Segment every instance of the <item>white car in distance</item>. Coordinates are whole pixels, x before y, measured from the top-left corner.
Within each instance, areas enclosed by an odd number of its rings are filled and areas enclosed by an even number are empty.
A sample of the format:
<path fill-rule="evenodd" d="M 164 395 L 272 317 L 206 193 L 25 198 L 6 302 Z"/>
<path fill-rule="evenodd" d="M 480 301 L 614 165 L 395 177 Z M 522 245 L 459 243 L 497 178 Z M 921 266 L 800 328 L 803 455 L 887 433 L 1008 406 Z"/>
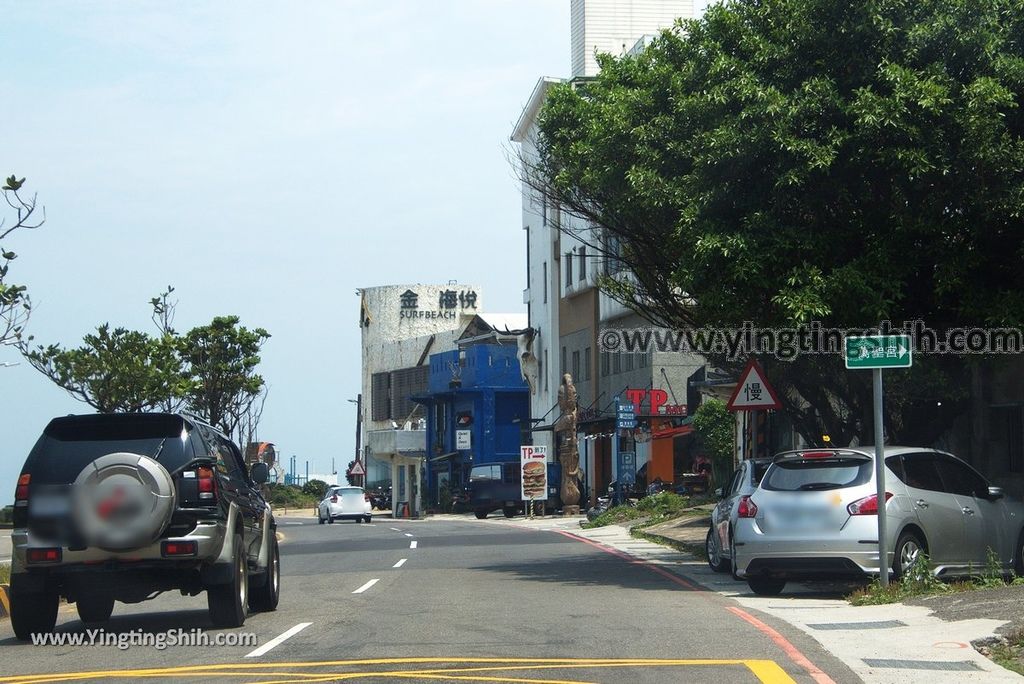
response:
<path fill-rule="evenodd" d="M 350 486 L 337 486 L 329 488 L 318 508 L 318 524 L 332 523 L 336 520 L 351 520 L 368 523 L 372 521 L 372 506 L 369 495 L 360 487 Z"/>

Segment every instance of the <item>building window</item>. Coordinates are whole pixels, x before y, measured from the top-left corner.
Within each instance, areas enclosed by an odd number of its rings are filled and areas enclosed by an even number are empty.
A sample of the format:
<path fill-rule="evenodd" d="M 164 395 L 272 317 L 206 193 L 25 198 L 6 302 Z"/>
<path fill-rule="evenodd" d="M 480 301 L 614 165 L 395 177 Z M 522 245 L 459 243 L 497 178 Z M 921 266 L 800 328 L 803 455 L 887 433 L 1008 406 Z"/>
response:
<path fill-rule="evenodd" d="M 601 375 L 604 377 L 608 376 L 610 372 L 610 353 L 602 351 L 601 354 Z"/>
<path fill-rule="evenodd" d="M 425 365 L 392 371 L 390 380 L 391 398 L 391 418 L 403 423 L 412 419 L 416 413 L 422 411 L 422 405 L 413 402 L 409 397 L 427 393 L 428 388 L 429 366 Z"/>
<path fill-rule="evenodd" d="M 567 367 L 567 349 L 564 345 L 561 349 L 560 362 L 560 378 L 566 373 Z"/>
<path fill-rule="evenodd" d="M 578 277 L 580 281 L 584 281 L 586 278 L 586 249 L 584 246 L 580 246 L 578 254 L 579 258 L 579 273 Z"/>
<path fill-rule="evenodd" d="M 543 364 L 538 368 L 539 373 L 543 375 L 544 381 L 544 391 L 549 391 L 549 386 L 548 375 L 543 372 L 548 366 L 548 351 L 549 350 L 545 349 L 543 355 Z"/>
<path fill-rule="evenodd" d="M 573 283 L 573 264 L 574 254 L 571 252 L 567 252 L 565 262 L 565 284 L 567 288 L 571 287 Z"/>
<path fill-rule="evenodd" d="M 610 234 L 606 234 L 605 243 L 606 252 L 605 257 L 605 273 L 608 275 L 613 275 L 623 270 L 623 265 L 621 260 L 622 250 L 622 244 L 618 237 Z"/>
<path fill-rule="evenodd" d="M 372 374 L 371 379 L 371 419 L 375 421 L 386 420 L 392 418 L 391 411 L 390 373 L 386 372 Z"/>
<path fill-rule="evenodd" d="M 591 375 L 592 353 L 590 347 L 586 347 L 584 353 L 583 380 L 587 381 L 591 380 Z"/>
<path fill-rule="evenodd" d="M 626 353 L 624 361 L 624 371 L 632 371 L 634 366 L 634 359 L 632 353 Z"/>
<path fill-rule="evenodd" d="M 648 357 L 647 352 L 644 352 L 639 355 L 638 366 L 639 368 L 643 368 L 647 367 L 648 363 Z"/>
<path fill-rule="evenodd" d="M 580 380 L 580 354 L 578 350 L 574 350 L 571 357 L 572 361 L 571 372 L 574 380 Z"/>
<path fill-rule="evenodd" d="M 546 261 L 542 265 L 543 297 L 543 303 L 548 303 L 548 265 Z"/>
<path fill-rule="evenodd" d="M 622 354 L 619 352 L 615 352 L 613 355 L 612 364 L 613 374 L 619 374 L 621 371 L 621 360 Z"/>
<path fill-rule="evenodd" d="M 548 198 L 546 193 L 543 193 L 541 200 L 542 208 L 541 206 L 542 216 L 542 224 L 547 227 L 548 223 Z"/>

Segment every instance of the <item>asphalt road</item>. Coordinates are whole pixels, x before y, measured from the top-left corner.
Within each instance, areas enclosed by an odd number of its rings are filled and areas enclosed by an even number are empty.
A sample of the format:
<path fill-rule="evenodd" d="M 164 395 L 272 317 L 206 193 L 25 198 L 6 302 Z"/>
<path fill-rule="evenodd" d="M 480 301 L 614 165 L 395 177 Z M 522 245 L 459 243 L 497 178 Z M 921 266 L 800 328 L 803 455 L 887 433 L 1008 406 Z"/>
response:
<path fill-rule="evenodd" d="M 0 620 L 0 682 L 24 681 L 19 675 L 61 674 L 61 681 L 88 681 L 135 674 L 159 681 L 376 681 L 659 682 L 852 682 L 857 677 L 804 635 L 764 616 L 741 611 L 732 600 L 696 588 L 681 577 L 556 532 L 519 529 L 489 522 L 376 520 L 374 524 L 340 523 L 319 526 L 313 519 L 282 518 L 282 599 L 277 612 L 251 615 L 240 630 L 214 630 L 207 619 L 205 598 L 166 594 L 138 605 L 116 605 L 107 633 L 208 630 L 209 634 L 253 633 L 257 645 L 155 648 L 151 646 L 30 645 L 14 640 L 8 620 Z M 73 606 L 61 606 L 57 633 L 89 637 Z"/>

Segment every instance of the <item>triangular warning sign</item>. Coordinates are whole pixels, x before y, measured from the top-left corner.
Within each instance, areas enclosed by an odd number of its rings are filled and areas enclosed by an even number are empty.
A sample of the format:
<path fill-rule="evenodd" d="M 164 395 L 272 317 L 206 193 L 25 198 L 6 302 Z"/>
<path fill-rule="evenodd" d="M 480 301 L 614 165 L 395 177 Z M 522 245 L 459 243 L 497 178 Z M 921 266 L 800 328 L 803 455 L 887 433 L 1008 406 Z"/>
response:
<path fill-rule="evenodd" d="M 764 371 L 755 360 L 751 359 L 744 370 L 728 403 L 727 407 L 729 411 L 781 409 L 781 405 L 774 390 L 767 381 Z"/>
<path fill-rule="evenodd" d="M 359 476 L 365 475 L 365 471 L 360 461 L 356 460 L 348 471 L 348 475 Z"/>

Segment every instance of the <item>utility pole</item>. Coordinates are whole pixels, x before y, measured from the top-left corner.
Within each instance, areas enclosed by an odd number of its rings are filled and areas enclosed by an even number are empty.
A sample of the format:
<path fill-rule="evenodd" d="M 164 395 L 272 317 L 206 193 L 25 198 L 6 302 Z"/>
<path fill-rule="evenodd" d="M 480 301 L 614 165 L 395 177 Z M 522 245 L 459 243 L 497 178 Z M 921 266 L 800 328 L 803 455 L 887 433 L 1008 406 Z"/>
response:
<path fill-rule="evenodd" d="M 355 462 L 361 463 L 361 420 L 362 398 L 362 394 L 358 393 L 356 403 L 357 407 L 355 425 Z M 357 476 L 360 486 L 365 488 L 366 482 L 366 464 L 362 464 L 364 472 L 363 476 Z"/>

